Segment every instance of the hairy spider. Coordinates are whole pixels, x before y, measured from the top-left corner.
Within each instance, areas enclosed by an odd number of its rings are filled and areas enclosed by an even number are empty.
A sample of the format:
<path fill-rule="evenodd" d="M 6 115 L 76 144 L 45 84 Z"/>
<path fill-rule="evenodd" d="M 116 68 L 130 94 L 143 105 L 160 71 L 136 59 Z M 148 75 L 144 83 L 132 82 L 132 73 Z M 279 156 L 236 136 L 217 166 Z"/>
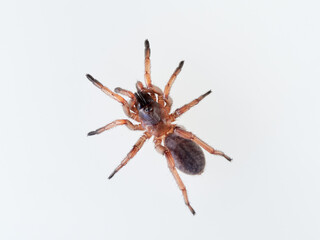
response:
<path fill-rule="evenodd" d="M 141 148 L 146 140 L 152 137 L 157 151 L 166 157 L 168 166 L 183 195 L 185 203 L 193 214 L 196 214 L 189 202 L 186 189 L 176 169 L 176 167 L 181 171 L 187 174 L 194 175 L 203 173 L 205 165 L 205 159 L 204 154 L 200 146 L 211 154 L 220 155 L 231 161 L 232 159 L 222 152 L 213 148 L 192 133 L 187 131 L 173 123 L 176 119 L 191 108 L 196 105 L 204 98 L 211 93 L 211 90 L 171 113 L 172 100 L 169 96 L 170 90 L 177 76 L 183 67 L 184 61 L 181 61 L 179 65 L 173 73 L 165 87 L 164 92 L 158 87 L 151 83 L 150 68 L 150 48 L 149 41 L 145 39 L 145 78 L 146 88 L 139 80 L 136 84 L 137 92 L 133 93 L 127 90 L 120 88 L 115 88 L 114 92 L 104 86 L 97 80 L 88 74 L 86 76 L 92 83 L 106 94 L 122 104 L 124 112 L 128 117 L 140 123 L 136 125 L 126 119 L 122 119 L 116 120 L 94 131 L 89 132 L 88 136 L 99 134 L 116 126 L 121 125 L 125 125 L 131 130 L 143 130 L 143 134 L 117 168 L 113 171 L 109 177 L 110 180 L 121 168 L 127 164 L 130 159 L 134 157 Z M 130 100 L 128 103 L 120 94 L 127 96 Z M 164 145 L 161 144 L 164 140 Z"/>

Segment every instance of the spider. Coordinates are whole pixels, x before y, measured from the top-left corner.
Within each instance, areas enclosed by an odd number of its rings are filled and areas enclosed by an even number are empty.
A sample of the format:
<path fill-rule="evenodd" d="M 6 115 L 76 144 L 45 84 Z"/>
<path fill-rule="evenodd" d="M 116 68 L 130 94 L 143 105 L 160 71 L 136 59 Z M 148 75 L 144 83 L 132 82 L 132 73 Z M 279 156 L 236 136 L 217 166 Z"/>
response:
<path fill-rule="evenodd" d="M 158 152 L 166 157 L 167 163 L 170 170 L 183 195 L 184 201 L 190 210 L 192 214 L 196 214 L 189 201 L 186 188 L 179 175 L 176 168 L 187 174 L 194 175 L 203 173 L 205 165 L 205 158 L 201 147 L 212 154 L 219 155 L 230 161 L 233 160 L 221 151 L 215 149 L 210 146 L 192 133 L 173 123 L 179 117 L 197 104 L 208 95 L 211 93 L 211 90 L 171 113 L 172 100 L 169 95 L 172 85 L 183 67 L 184 61 L 181 61 L 170 78 L 163 91 L 158 87 L 152 84 L 151 80 L 150 59 L 150 45 L 148 40 L 145 40 L 145 87 L 139 80 L 136 84 L 136 93 L 117 87 L 113 92 L 108 88 L 104 86 L 97 80 L 88 74 L 86 76 L 92 83 L 110 97 L 121 103 L 125 114 L 140 124 L 134 124 L 126 119 L 122 119 L 116 120 L 94 131 L 89 132 L 88 136 L 99 134 L 114 127 L 121 125 L 125 125 L 131 130 L 139 130 L 144 132 L 128 154 L 111 174 L 108 178 L 110 179 L 124 166 L 133 158 L 147 140 L 153 136 L 153 141 Z M 127 96 L 130 100 L 128 103 L 120 94 Z"/>

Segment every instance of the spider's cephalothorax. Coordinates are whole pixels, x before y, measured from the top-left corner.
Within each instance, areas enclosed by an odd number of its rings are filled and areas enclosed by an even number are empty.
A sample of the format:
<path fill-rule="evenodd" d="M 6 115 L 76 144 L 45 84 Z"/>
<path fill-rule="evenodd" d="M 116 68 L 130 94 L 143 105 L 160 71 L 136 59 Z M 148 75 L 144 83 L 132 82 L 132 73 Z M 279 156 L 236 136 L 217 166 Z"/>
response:
<path fill-rule="evenodd" d="M 151 96 L 147 93 L 140 91 L 138 91 L 135 95 L 137 102 L 136 106 L 138 111 L 139 111 L 139 116 L 141 120 L 145 125 L 149 125 L 154 126 L 158 124 L 163 120 L 163 116 L 164 114 L 160 104 L 153 100 Z"/>
<path fill-rule="evenodd" d="M 177 76 L 180 72 L 184 63 L 183 60 L 173 73 L 165 87 L 164 92 L 159 88 L 151 83 L 150 68 L 150 46 L 147 39 L 145 42 L 145 87 L 139 80 L 136 85 L 137 92 L 133 93 L 127 90 L 120 88 L 116 88 L 114 92 L 101 84 L 98 80 L 94 79 L 91 75 L 87 74 L 88 79 L 105 93 L 117 101 L 122 104 L 124 111 L 126 115 L 139 123 L 135 125 L 126 119 L 122 119 L 116 120 L 94 131 L 88 133 L 89 136 L 97 134 L 119 125 L 125 125 L 132 130 L 140 130 L 144 132 L 128 154 L 108 178 L 111 178 L 140 150 L 146 140 L 152 137 L 157 151 L 165 156 L 167 160 L 168 166 L 182 192 L 185 203 L 193 214 L 196 214 L 189 202 L 186 189 L 176 169 L 176 167 L 184 173 L 193 175 L 202 173 L 205 166 L 205 158 L 201 147 L 212 154 L 221 155 L 231 162 L 231 158 L 226 155 L 222 152 L 213 148 L 193 134 L 174 124 L 173 123 L 177 118 L 201 101 L 201 100 L 212 92 L 209 91 L 185 105 L 171 113 L 172 100 L 169 96 L 171 87 Z M 120 94 L 126 96 L 130 99 L 128 103 Z"/>

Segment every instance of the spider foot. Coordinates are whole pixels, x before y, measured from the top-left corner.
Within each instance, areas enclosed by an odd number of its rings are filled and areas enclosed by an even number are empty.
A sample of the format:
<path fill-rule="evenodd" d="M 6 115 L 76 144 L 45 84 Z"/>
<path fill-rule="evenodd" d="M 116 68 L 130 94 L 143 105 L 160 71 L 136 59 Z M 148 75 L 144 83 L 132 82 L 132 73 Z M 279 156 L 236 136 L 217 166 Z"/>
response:
<path fill-rule="evenodd" d="M 222 156 L 227 159 L 227 160 L 231 162 L 232 160 L 232 158 L 228 156 L 224 153 L 220 151 L 214 150 L 216 151 L 212 154 L 216 154 Z"/>
<path fill-rule="evenodd" d="M 110 175 L 108 178 L 109 179 L 110 179 L 114 176 L 117 171 L 118 170 L 114 170 Z"/>
<path fill-rule="evenodd" d="M 92 131 L 88 133 L 87 136 L 90 136 L 98 134 L 97 133 L 97 131 Z"/>
<path fill-rule="evenodd" d="M 227 160 L 231 162 L 233 159 L 230 157 L 224 154 L 224 156 Z"/>
<path fill-rule="evenodd" d="M 190 204 L 187 205 L 192 214 L 195 215 L 196 213 L 194 209 L 192 208 Z"/>

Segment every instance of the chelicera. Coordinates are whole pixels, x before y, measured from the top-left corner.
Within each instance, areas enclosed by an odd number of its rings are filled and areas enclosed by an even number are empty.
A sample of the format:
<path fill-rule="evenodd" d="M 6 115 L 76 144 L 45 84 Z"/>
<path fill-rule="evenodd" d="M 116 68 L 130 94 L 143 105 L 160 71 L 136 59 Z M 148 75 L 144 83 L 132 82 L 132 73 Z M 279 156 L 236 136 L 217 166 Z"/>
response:
<path fill-rule="evenodd" d="M 184 173 L 192 175 L 201 174 L 205 166 L 205 158 L 201 147 L 212 154 L 219 155 L 230 161 L 233 160 L 221 151 L 215 149 L 210 146 L 192 133 L 175 124 L 175 120 L 194 106 L 211 93 L 211 90 L 171 113 L 172 100 L 169 95 L 172 85 L 183 66 L 184 62 L 182 61 L 173 73 L 165 87 L 164 92 L 158 87 L 152 84 L 151 80 L 150 61 L 150 46 L 148 40 L 145 41 L 145 87 L 139 80 L 136 84 L 137 92 L 133 93 L 127 90 L 121 88 L 117 88 L 113 91 L 103 85 L 89 74 L 86 75 L 89 80 L 106 94 L 121 103 L 125 114 L 130 118 L 139 123 L 135 124 L 126 119 L 122 119 L 116 120 L 94 131 L 89 132 L 88 136 L 99 134 L 116 126 L 123 125 L 127 126 L 131 130 L 136 130 L 145 131 L 135 144 L 131 150 L 109 177 L 110 179 L 124 166 L 133 158 L 147 140 L 153 136 L 153 141 L 157 151 L 166 157 L 168 166 L 183 195 L 185 203 L 193 214 L 196 214 L 189 202 L 186 188 L 181 179 L 176 169 L 177 168 Z M 127 101 L 118 94 L 122 94 L 131 100 Z"/>

